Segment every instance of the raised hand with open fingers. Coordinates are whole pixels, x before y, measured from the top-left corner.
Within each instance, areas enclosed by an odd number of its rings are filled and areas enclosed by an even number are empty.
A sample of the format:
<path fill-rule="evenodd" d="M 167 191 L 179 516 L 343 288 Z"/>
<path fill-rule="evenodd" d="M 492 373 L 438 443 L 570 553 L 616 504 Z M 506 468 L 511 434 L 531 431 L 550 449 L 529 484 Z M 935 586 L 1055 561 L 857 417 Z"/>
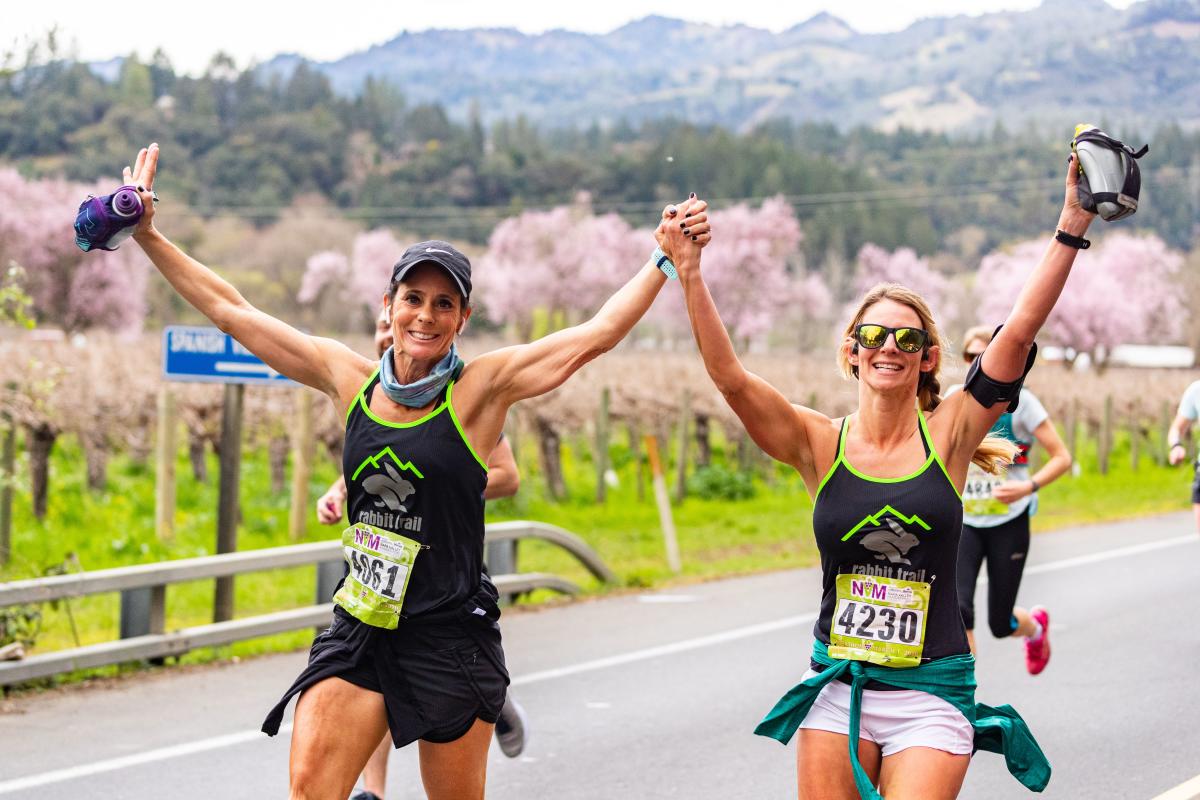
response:
<path fill-rule="evenodd" d="M 139 152 L 133 167 L 126 166 L 123 171 L 123 184 L 135 186 L 142 201 L 144 209 L 143 215 L 135 230 L 135 235 L 151 230 L 153 226 L 153 218 L 158 198 L 153 187 L 156 174 L 159 155 L 158 143 L 153 143 L 147 148 L 142 148 Z"/>

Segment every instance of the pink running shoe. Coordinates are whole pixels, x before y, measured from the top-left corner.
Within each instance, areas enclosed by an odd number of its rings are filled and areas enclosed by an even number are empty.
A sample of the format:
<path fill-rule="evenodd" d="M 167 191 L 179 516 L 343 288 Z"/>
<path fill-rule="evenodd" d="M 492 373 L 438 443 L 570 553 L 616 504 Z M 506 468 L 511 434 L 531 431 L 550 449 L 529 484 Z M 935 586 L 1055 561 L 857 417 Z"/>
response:
<path fill-rule="evenodd" d="M 1030 611 L 1030 616 L 1042 626 L 1042 635 L 1038 638 L 1026 638 L 1025 642 L 1026 660 L 1027 671 L 1032 675 L 1038 675 L 1044 670 L 1050 658 L 1051 652 L 1049 640 L 1049 615 L 1047 610 L 1040 606 L 1034 606 Z"/>

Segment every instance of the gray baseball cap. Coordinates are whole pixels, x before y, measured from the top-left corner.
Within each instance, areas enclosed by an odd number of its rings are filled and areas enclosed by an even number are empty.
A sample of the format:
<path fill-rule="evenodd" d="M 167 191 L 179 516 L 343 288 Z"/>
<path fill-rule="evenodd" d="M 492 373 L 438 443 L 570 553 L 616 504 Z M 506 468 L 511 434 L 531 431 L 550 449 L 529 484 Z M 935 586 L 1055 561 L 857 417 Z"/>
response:
<path fill-rule="evenodd" d="M 471 281 L 471 266 L 468 258 L 449 243 L 441 240 L 430 240 L 415 244 L 409 247 L 394 266 L 389 288 L 392 292 L 414 266 L 424 263 L 432 263 L 441 267 L 456 284 L 464 298 L 469 301 L 472 286 Z"/>

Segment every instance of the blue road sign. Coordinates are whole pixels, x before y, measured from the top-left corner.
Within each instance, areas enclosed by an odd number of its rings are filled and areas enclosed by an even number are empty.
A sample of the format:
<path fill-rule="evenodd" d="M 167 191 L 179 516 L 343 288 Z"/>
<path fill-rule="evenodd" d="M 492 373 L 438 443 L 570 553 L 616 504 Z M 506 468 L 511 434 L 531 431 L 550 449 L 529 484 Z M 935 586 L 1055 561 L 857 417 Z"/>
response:
<path fill-rule="evenodd" d="M 214 327 L 186 326 L 167 326 L 163 332 L 163 363 L 164 377 L 169 381 L 256 384 L 291 386 L 298 385 L 273 369 L 227 334 Z"/>

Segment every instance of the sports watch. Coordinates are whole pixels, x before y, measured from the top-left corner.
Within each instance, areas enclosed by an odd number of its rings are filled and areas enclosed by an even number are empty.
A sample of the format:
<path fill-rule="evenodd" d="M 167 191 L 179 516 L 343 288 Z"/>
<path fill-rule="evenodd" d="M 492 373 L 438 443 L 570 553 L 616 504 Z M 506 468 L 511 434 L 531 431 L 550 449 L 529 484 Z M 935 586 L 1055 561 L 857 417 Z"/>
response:
<path fill-rule="evenodd" d="M 657 247 L 652 254 L 651 259 L 655 264 L 657 268 L 661 270 L 668 279 L 677 279 L 678 275 L 675 266 L 668 256 L 663 251 L 661 247 Z"/>

